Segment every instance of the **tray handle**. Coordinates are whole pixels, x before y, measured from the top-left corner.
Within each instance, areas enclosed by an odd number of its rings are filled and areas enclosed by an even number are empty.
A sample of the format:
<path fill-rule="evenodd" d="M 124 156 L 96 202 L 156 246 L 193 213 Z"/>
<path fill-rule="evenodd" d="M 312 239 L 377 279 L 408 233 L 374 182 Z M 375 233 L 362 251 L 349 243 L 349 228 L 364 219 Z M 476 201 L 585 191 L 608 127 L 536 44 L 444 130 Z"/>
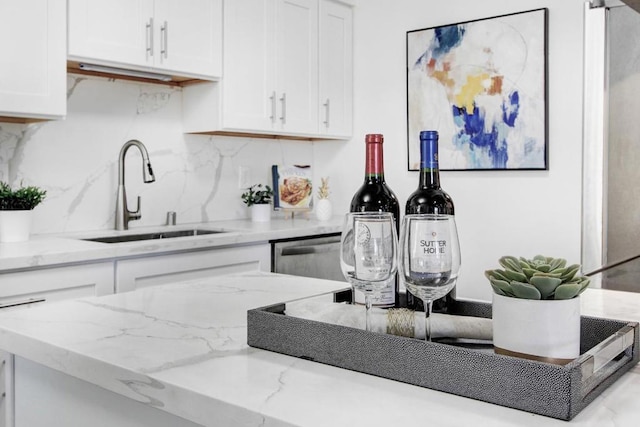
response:
<path fill-rule="evenodd" d="M 581 363 L 582 375 L 584 379 L 591 377 L 603 368 L 618 355 L 634 345 L 636 328 L 629 325 L 623 327 L 615 333 L 591 349 L 584 353 L 586 359 Z"/>

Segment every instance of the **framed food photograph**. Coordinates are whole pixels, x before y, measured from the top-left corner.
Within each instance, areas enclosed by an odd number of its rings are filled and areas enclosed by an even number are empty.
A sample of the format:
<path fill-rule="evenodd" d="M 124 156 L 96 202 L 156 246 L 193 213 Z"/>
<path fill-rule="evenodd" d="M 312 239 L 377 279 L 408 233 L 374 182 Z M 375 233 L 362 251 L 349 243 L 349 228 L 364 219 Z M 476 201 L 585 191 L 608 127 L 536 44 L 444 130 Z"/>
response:
<path fill-rule="evenodd" d="M 439 164 L 441 170 L 544 170 L 548 168 L 547 135 L 547 8 L 539 9 L 436 27 L 410 31 L 406 34 L 408 170 L 418 170 L 420 160 L 419 135 L 421 130 L 435 130 L 439 132 Z"/>
<path fill-rule="evenodd" d="M 313 207 L 312 186 L 312 171 L 310 165 L 272 165 L 272 177 L 274 196 L 274 209 L 286 211 L 309 211 Z"/>

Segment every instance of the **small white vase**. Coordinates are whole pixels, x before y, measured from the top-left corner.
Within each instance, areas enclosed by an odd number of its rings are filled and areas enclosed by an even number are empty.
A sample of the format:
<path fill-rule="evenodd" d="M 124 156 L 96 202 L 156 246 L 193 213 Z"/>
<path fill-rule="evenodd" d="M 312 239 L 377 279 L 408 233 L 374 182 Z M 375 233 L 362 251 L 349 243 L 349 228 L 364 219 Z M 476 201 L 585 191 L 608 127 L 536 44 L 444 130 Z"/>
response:
<path fill-rule="evenodd" d="M 271 218 L 271 204 L 255 204 L 250 207 L 251 214 L 251 218 L 252 222 L 269 222 Z"/>
<path fill-rule="evenodd" d="M 494 294 L 492 310 L 493 314 L 493 342 L 496 353 L 537 360 L 558 364 L 566 364 L 580 355 L 580 297 L 564 300 L 532 300 L 507 297 Z"/>
<path fill-rule="evenodd" d="M 0 242 L 19 242 L 29 240 L 32 220 L 32 210 L 9 210 L 7 211 L 0 211 Z"/>
<path fill-rule="evenodd" d="M 316 201 L 315 208 L 315 212 L 316 218 L 320 221 L 328 221 L 332 216 L 332 202 L 328 199 L 320 199 Z"/>

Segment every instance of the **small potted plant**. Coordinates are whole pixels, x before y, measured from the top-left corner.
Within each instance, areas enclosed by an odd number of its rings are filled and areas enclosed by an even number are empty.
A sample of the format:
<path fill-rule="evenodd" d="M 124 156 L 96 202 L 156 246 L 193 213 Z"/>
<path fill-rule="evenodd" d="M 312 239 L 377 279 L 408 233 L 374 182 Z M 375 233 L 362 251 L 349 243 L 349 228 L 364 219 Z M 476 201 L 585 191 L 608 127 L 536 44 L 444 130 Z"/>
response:
<path fill-rule="evenodd" d="M 580 264 L 567 265 L 566 259 L 537 255 L 532 259 L 510 256 L 500 257 L 499 264 L 504 268 L 485 271 L 485 275 L 489 280 L 494 291 L 492 308 L 493 316 L 493 340 L 496 353 L 504 354 L 560 364 L 566 364 L 580 355 L 580 306 L 579 295 L 588 287 L 590 280 L 586 277 L 578 275 Z"/>
<path fill-rule="evenodd" d="M 269 185 L 255 184 L 245 190 L 241 197 L 244 203 L 250 208 L 252 221 L 257 222 L 269 222 L 270 220 L 271 208 L 270 203 L 274 193 Z"/>
<path fill-rule="evenodd" d="M 324 178 L 321 178 L 321 185 L 317 192 L 317 199 L 315 207 L 315 212 L 316 216 L 319 221 L 326 221 L 330 219 L 332 215 L 332 205 L 329 199 L 329 194 L 330 194 L 328 182 L 329 178 L 328 177 Z"/>
<path fill-rule="evenodd" d="M 0 242 L 13 242 L 24 241 L 29 239 L 32 218 L 32 210 L 43 201 L 46 195 L 46 191 L 34 186 L 22 187 L 14 190 L 6 183 L 0 181 Z"/>

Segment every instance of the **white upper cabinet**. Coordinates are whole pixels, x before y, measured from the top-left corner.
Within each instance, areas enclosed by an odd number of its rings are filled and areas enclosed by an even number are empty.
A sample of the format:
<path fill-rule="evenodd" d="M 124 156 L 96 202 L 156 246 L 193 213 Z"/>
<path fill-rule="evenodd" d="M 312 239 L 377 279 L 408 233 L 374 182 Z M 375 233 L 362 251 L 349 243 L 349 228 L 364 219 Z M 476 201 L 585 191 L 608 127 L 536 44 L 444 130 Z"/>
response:
<path fill-rule="evenodd" d="M 274 90 L 277 98 L 275 124 L 277 129 L 295 133 L 305 133 L 314 134 L 318 133 L 318 36 L 318 0 L 277 0 L 276 5 L 277 16 L 276 23 L 276 69 L 277 83 Z"/>
<path fill-rule="evenodd" d="M 191 75 L 215 78 L 220 77 L 222 69 L 222 0 L 155 0 L 155 8 L 154 21 L 158 40 L 155 45 L 156 51 L 155 66 L 174 73 L 184 72 Z"/>
<path fill-rule="evenodd" d="M 340 3 L 341 12 L 349 22 L 343 23 L 339 33 L 322 42 L 324 29 L 333 30 L 335 23 L 327 24 L 320 14 L 325 12 L 325 3 L 334 3 L 328 0 L 232 0 L 224 3 L 224 59 L 222 79 L 218 82 L 184 87 L 184 131 L 196 133 L 231 134 L 315 138 L 348 137 L 351 129 L 352 75 L 351 58 L 345 59 L 342 54 L 351 55 L 351 8 Z M 323 58 L 319 48 L 326 45 L 327 52 L 337 45 L 340 51 L 323 59 L 330 62 L 335 56 L 339 61 L 329 66 L 349 69 L 323 71 L 321 62 Z M 335 110 L 330 104 L 328 113 L 335 114 L 335 123 L 341 126 L 340 131 L 329 130 L 324 123 L 327 110 L 323 105 L 328 97 L 335 97 Z M 333 82 L 334 75 L 339 77 L 340 82 Z M 348 117 L 337 117 L 348 111 Z M 321 101 L 320 90 L 324 91 Z"/>
<path fill-rule="evenodd" d="M 66 4 L 64 0 L 1 0 L 0 5 L 0 121 L 15 121 L 22 122 L 34 119 L 50 119 L 63 117 L 66 113 Z"/>
<path fill-rule="evenodd" d="M 320 4 L 320 34 L 319 85 L 320 117 L 319 132 L 324 135 L 349 138 L 352 134 L 353 96 L 353 46 L 352 36 L 353 10 L 350 6 L 330 0 L 322 0 Z"/>
<path fill-rule="evenodd" d="M 69 0 L 68 57 L 70 61 L 109 66 L 141 71 L 154 71 L 175 76 L 203 79 L 217 79 L 221 73 L 222 51 L 222 0 Z"/>
<path fill-rule="evenodd" d="M 275 12 L 273 0 L 233 0 L 225 2 L 224 13 L 224 39 L 223 46 L 224 58 L 222 88 L 216 83 L 185 88 L 184 92 L 189 92 L 188 98 L 198 99 L 198 107 L 203 106 L 203 110 L 185 114 L 186 120 L 194 119 L 198 132 L 226 128 L 232 130 L 243 130 L 270 131 L 274 128 L 276 120 L 275 63 Z M 222 91 L 220 95 L 222 105 L 223 117 L 217 117 L 218 89 Z M 210 121 L 215 117 L 222 122 L 216 125 Z M 193 102 L 184 108 L 196 107 Z"/>

